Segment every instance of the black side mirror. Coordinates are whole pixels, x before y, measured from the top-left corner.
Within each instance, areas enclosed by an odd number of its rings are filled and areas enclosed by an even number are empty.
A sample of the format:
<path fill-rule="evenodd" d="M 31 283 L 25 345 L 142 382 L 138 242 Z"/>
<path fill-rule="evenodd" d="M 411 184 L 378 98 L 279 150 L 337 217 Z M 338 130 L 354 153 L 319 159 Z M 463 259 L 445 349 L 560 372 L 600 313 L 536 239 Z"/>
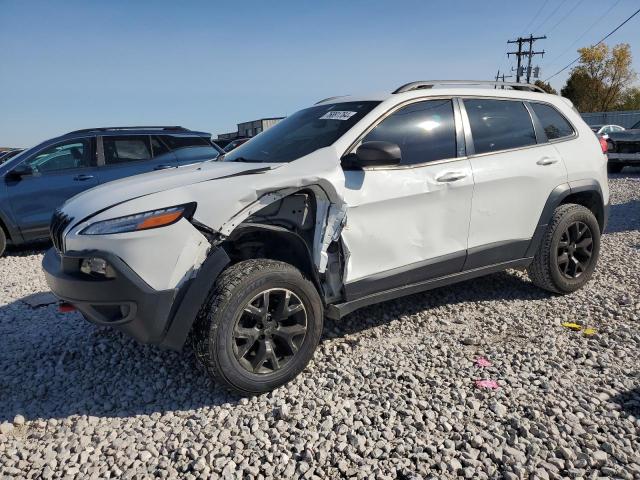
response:
<path fill-rule="evenodd" d="M 391 166 L 398 165 L 401 161 L 401 149 L 397 144 L 384 141 L 369 141 L 361 144 L 357 149 L 353 161 L 362 167 L 371 166 Z"/>
<path fill-rule="evenodd" d="M 28 176 L 33 174 L 33 168 L 23 163 L 21 163 L 11 170 L 7 175 L 11 178 L 16 179 L 20 179 L 23 177 Z"/>

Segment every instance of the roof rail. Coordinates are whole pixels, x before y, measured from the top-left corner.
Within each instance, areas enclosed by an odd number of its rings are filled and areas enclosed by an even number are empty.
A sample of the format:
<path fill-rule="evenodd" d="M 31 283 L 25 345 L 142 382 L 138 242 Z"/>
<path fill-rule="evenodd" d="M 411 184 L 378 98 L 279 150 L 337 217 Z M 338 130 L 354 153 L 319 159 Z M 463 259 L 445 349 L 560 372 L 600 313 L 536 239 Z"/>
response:
<path fill-rule="evenodd" d="M 108 131 L 131 130 L 156 130 L 179 131 L 191 131 L 181 126 L 128 126 L 126 127 L 102 127 L 82 129 L 68 132 L 68 134 L 84 133 L 88 132 L 101 131 Z"/>
<path fill-rule="evenodd" d="M 325 98 L 315 103 L 314 105 L 318 105 L 319 104 L 327 101 L 336 99 L 344 97 L 344 95 L 339 95 L 341 96 L 334 96 Z"/>
<path fill-rule="evenodd" d="M 446 86 L 450 85 L 457 86 L 492 86 L 495 88 L 510 88 L 514 90 L 519 90 L 546 93 L 546 92 L 536 85 L 524 83 L 506 82 L 475 80 L 432 80 L 428 81 L 418 81 L 405 84 L 391 93 L 396 94 L 421 89 L 429 89 L 435 86 Z"/>

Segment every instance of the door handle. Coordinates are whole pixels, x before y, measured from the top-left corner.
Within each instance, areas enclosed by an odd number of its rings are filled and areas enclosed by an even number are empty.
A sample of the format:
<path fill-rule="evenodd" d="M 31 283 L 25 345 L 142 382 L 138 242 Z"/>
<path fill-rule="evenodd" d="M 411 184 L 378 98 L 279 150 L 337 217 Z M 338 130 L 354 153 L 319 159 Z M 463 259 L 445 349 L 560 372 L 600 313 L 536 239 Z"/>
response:
<path fill-rule="evenodd" d="M 466 174 L 462 172 L 448 172 L 436 178 L 437 183 L 438 182 L 453 182 L 466 178 L 467 174 Z"/>
<path fill-rule="evenodd" d="M 162 164 L 164 165 L 159 165 L 154 168 L 154 170 L 162 170 L 166 169 L 175 168 L 175 166 L 174 165 Z"/>
<path fill-rule="evenodd" d="M 545 166 L 557 163 L 559 159 L 552 157 L 543 157 L 537 161 L 537 165 Z"/>
<path fill-rule="evenodd" d="M 76 181 L 85 181 L 93 179 L 94 177 L 93 175 L 81 174 L 74 177 L 75 182 Z"/>

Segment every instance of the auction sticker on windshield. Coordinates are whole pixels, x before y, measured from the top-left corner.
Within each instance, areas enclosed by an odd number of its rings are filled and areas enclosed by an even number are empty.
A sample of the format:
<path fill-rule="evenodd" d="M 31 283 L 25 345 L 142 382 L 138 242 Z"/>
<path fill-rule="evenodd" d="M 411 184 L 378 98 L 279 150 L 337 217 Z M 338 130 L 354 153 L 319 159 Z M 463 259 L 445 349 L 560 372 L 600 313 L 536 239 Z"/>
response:
<path fill-rule="evenodd" d="M 326 119 L 331 120 L 347 120 L 358 112 L 351 111 L 330 111 L 319 118 L 322 120 Z"/>

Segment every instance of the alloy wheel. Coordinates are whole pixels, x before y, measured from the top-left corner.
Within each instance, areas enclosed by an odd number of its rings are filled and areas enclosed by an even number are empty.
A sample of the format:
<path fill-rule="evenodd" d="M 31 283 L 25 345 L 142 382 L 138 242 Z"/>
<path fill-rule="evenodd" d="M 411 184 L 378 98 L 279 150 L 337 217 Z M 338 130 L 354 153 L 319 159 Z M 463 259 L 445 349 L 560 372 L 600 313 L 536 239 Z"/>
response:
<path fill-rule="evenodd" d="M 263 291 L 251 299 L 237 318 L 233 331 L 233 347 L 235 358 L 244 369 L 251 373 L 258 374 L 268 374 L 276 372 L 285 366 L 295 355 L 301 347 L 307 332 L 307 314 L 304 305 L 299 297 L 293 291 L 283 288 L 276 288 Z"/>
<path fill-rule="evenodd" d="M 593 236 L 590 228 L 583 222 L 577 221 L 570 224 L 562 234 L 558 245 L 557 254 L 557 263 L 561 273 L 566 277 L 573 279 L 577 278 L 585 272 L 591 263 L 593 250 Z"/>

